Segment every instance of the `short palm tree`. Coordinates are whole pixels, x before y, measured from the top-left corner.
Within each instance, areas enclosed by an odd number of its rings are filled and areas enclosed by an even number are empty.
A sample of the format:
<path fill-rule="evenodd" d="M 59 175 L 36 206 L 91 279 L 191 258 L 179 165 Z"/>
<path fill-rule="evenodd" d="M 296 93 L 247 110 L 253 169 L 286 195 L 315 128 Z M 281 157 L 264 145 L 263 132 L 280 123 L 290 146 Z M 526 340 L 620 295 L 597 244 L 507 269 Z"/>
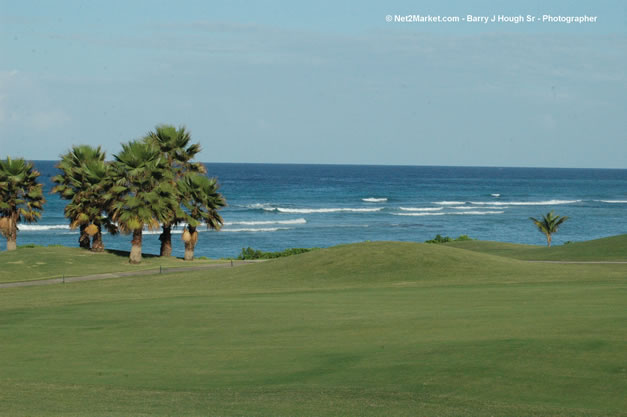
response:
<path fill-rule="evenodd" d="M 187 227 L 182 236 L 185 246 L 184 260 L 193 260 L 195 247 L 198 239 L 197 227 L 204 222 L 208 229 L 213 229 L 218 230 L 222 227 L 223 221 L 218 210 L 226 205 L 224 197 L 218 192 L 219 186 L 215 178 L 209 178 L 204 175 L 195 173 L 190 173 L 182 177 L 177 183 L 178 189 L 181 195 L 181 203 L 183 207 L 185 221 L 188 223 Z"/>
<path fill-rule="evenodd" d="M 65 215 L 70 221 L 71 229 L 78 227 L 80 231 L 79 240 L 80 247 L 90 249 L 90 237 L 92 238 L 91 249 L 96 252 L 104 251 L 104 245 L 102 239 L 102 231 L 103 227 L 113 234 L 117 233 L 117 228 L 105 214 L 107 203 L 104 198 L 109 188 L 113 185 L 110 177 L 111 165 L 105 162 L 105 154 L 100 147 L 94 148 L 87 145 L 73 146 L 69 152 L 61 156 L 61 161 L 56 167 L 62 172 L 51 179 L 57 184 L 51 191 L 57 193 L 64 199 L 69 200 L 64 211 Z"/>
<path fill-rule="evenodd" d="M 14 159 L 0 160 L 0 232 L 7 240 L 7 250 L 11 251 L 17 249 L 17 241 L 18 223 L 23 222 L 31 223 L 37 221 L 41 216 L 45 199 L 43 195 L 42 185 L 37 183 L 40 173 L 34 169 L 33 164 L 21 158 Z"/>
<path fill-rule="evenodd" d="M 176 216 L 176 213 L 181 211 L 178 205 L 177 190 L 171 183 L 172 174 L 166 167 L 159 150 L 150 144 L 143 141 L 134 141 L 122 145 L 123 149 L 119 154 L 114 155 L 113 172 L 114 183 L 106 197 L 110 203 L 109 210 L 112 220 L 116 222 L 121 232 L 133 234 L 132 245 L 129 259 L 129 263 L 140 263 L 142 256 L 142 240 L 144 227 L 153 230 L 159 228 L 160 224 Z"/>
<path fill-rule="evenodd" d="M 538 228 L 547 238 L 547 244 L 550 248 L 552 239 L 552 234 L 556 233 L 560 225 L 570 218 L 566 216 L 560 216 L 554 215 L 554 210 L 544 215 L 540 220 L 530 217 L 530 218 Z"/>
<path fill-rule="evenodd" d="M 201 151 L 200 144 L 191 144 L 191 137 L 189 131 L 184 127 L 179 127 L 178 129 L 171 125 L 159 125 L 145 137 L 145 141 L 157 147 L 166 163 L 166 167 L 172 174 L 172 185 L 176 186 L 176 181 L 180 179 L 184 175 L 191 172 L 206 173 L 206 168 L 200 163 L 190 161 Z M 178 217 L 173 217 L 164 220 L 162 224 L 163 231 L 159 237 L 161 243 L 160 256 L 171 256 L 172 251 L 171 234 L 171 228 L 185 219 Z"/>

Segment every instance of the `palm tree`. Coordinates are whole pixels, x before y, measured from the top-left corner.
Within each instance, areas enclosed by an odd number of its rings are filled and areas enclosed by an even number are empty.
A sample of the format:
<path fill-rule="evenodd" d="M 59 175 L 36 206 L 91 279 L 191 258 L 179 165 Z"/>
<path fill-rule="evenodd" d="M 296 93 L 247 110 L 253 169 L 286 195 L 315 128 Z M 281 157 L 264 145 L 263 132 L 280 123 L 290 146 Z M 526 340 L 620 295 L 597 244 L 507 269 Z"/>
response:
<path fill-rule="evenodd" d="M 110 202 L 110 214 L 113 221 L 117 222 L 119 229 L 124 233 L 133 233 L 132 246 L 129 259 L 129 263 L 140 263 L 142 256 L 142 236 L 144 227 L 154 231 L 162 223 L 182 212 L 178 206 L 177 190 L 171 183 L 172 173 L 168 171 L 158 149 L 150 144 L 143 141 L 133 141 L 122 145 L 123 151 L 114 156 L 113 173 L 114 185 L 105 198 Z"/>
<path fill-rule="evenodd" d="M 111 166 L 105 162 L 105 154 L 100 147 L 94 148 L 87 145 L 73 146 L 69 152 L 61 156 L 61 161 L 56 167 L 62 172 L 51 179 L 57 184 L 52 190 L 53 193 L 59 193 L 62 199 L 70 200 L 64 211 L 65 215 L 70 221 L 70 225 L 72 229 L 79 227 L 80 231 L 79 240 L 79 246 L 97 252 L 105 251 L 102 239 L 102 230 L 104 226 L 112 234 L 117 233 L 117 228 L 105 214 L 107 202 L 104 197 L 109 189 L 113 184 L 110 177 Z M 90 246 L 90 236 L 92 241 Z"/>
<path fill-rule="evenodd" d="M 222 195 L 218 192 L 219 186 L 215 178 L 209 178 L 203 175 L 194 173 L 184 175 L 177 183 L 178 188 L 181 194 L 181 204 L 183 205 L 184 217 L 188 224 L 187 228 L 184 232 L 182 238 L 185 244 L 185 249 L 184 260 L 193 260 L 195 246 L 198 239 L 197 227 L 203 222 L 206 224 L 208 229 L 213 229 L 218 230 L 222 227 L 223 221 L 218 212 L 220 208 L 225 206 L 226 202 Z"/>
<path fill-rule="evenodd" d="M 145 137 L 145 141 L 157 147 L 165 160 L 167 165 L 166 169 L 170 170 L 172 174 L 172 184 L 176 187 L 176 181 L 180 179 L 185 173 L 191 172 L 206 173 L 206 168 L 200 163 L 194 163 L 190 161 L 201 151 L 200 143 L 191 144 L 191 138 L 190 134 L 185 127 L 179 127 L 178 129 L 171 125 L 159 125 Z M 173 217 L 164 220 L 162 225 L 163 231 L 159 237 L 161 243 L 160 252 L 160 256 L 171 256 L 172 251 L 171 234 L 172 227 L 185 219 L 178 217 Z"/>
<path fill-rule="evenodd" d="M 530 218 L 542 233 L 546 235 L 548 248 L 549 246 L 550 248 L 552 239 L 552 234 L 557 232 L 560 225 L 570 218 L 566 216 L 558 216 L 554 215 L 554 210 L 548 213 L 540 220 L 530 217 Z"/>
<path fill-rule="evenodd" d="M 7 240 L 7 250 L 11 251 L 17 249 L 17 241 L 18 223 L 23 222 L 31 223 L 37 221 L 41 216 L 45 199 L 43 195 L 42 185 L 37 183 L 40 173 L 34 169 L 33 164 L 21 158 L 15 159 L 8 158 L 0 161 L 0 232 Z"/>

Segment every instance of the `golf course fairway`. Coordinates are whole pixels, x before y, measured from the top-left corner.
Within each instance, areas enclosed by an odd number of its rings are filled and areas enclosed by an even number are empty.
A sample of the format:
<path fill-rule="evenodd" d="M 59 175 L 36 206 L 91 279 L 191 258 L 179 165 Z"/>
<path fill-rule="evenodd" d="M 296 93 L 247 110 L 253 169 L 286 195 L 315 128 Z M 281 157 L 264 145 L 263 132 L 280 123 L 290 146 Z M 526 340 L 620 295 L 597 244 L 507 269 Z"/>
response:
<path fill-rule="evenodd" d="M 627 234 L 607 239 L 549 248 L 472 241 L 441 245 L 395 242 L 370 242 L 339 246 L 241 267 L 42 286 L 0 289 L 0 416 L 623 416 L 627 415 L 627 263 L 535 263 L 528 260 L 627 261 Z M 0 266 L 14 268 L 49 248 L 32 248 L 0 253 Z M 65 248 L 79 265 L 84 250 Z M 37 276 L 56 276 L 60 271 L 51 267 Z M 16 281 L 15 276 L 1 276 L 4 282 Z"/>

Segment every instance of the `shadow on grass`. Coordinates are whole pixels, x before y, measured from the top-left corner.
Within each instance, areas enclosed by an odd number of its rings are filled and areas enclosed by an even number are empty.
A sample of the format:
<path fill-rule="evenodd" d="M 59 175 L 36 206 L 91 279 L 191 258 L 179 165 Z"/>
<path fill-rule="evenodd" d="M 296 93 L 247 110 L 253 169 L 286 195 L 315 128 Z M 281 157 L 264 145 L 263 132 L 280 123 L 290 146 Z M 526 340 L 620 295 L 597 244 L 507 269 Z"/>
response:
<path fill-rule="evenodd" d="M 127 258 L 131 255 L 129 251 L 125 251 L 112 249 L 105 249 L 105 252 L 114 255 Z M 160 258 L 160 255 L 142 253 L 142 258 Z M 170 258 L 174 259 L 176 257 L 172 257 Z M 181 258 L 176 258 L 176 259 L 183 259 Z"/>
<path fill-rule="evenodd" d="M 106 253 L 117 256 L 127 258 L 130 256 L 130 252 L 121 250 L 109 249 L 105 249 L 104 252 L 99 253 Z M 47 246 L 32 244 L 26 244 L 24 245 L 18 245 L 16 249 L 25 249 L 44 248 Z M 142 258 L 161 258 L 161 255 L 142 253 Z M 68 246 L 53 244 L 46 247 L 56 247 L 69 248 Z M 184 257 L 177 257 L 171 256 L 163 259 L 175 259 L 184 260 Z M 93 253 L 97 253 L 99 252 L 94 252 L 89 249 L 82 249 Z"/>

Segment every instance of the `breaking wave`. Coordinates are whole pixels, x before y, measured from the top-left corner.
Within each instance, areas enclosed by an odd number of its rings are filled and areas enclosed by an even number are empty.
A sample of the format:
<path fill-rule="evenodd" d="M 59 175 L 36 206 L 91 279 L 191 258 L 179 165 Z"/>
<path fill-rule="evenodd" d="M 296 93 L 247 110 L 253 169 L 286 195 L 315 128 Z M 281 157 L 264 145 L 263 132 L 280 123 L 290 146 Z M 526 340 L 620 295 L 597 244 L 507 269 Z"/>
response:
<path fill-rule="evenodd" d="M 420 212 L 416 213 L 392 213 L 393 215 L 402 216 L 438 216 L 447 214 L 449 213 L 436 212 L 438 213 L 430 212 Z"/>
<path fill-rule="evenodd" d="M 449 214 L 462 215 L 481 215 L 498 214 L 502 214 L 505 212 L 503 211 L 498 211 L 494 210 L 486 211 L 476 211 L 470 210 L 472 211 L 463 211 L 451 213 Z"/>
<path fill-rule="evenodd" d="M 520 201 L 500 202 L 496 202 L 492 201 L 488 202 L 479 202 L 471 201 L 470 203 L 474 205 L 482 205 L 505 206 L 526 206 L 549 205 L 555 205 L 572 204 L 581 202 L 583 200 L 549 200 L 545 201 L 530 201 L 524 202 Z"/>
<path fill-rule="evenodd" d="M 406 211 L 419 212 L 425 212 L 438 211 L 443 209 L 443 207 L 429 208 L 425 208 L 405 207 L 400 207 L 399 206 L 400 210 Z"/>
<path fill-rule="evenodd" d="M 287 220 L 280 220 L 258 221 L 242 221 L 224 222 L 224 226 L 235 225 L 245 225 L 249 226 L 260 225 L 266 225 L 277 224 L 286 225 L 305 224 L 307 223 L 306 219 L 302 218 L 297 219 Z"/>
<path fill-rule="evenodd" d="M 70 230 L 70 229 L 69 225 L 40 225 L 22 224 L 18 224 L 18 227 L 20 231 L 36 231 L 59 230 Z"/>
<path fill-rule="evenodd" d="M 367 202 L 376 203 L 389 201 L 388 200 L 387 198 L 380 198 L 371 197 L 367 198 L 362 198 L 362 201 Z"/>
<path fill-rule="evenodd" d="M 437 202 L 433 202 L 433 204 L 444 205 L 462 205 L 466 203 L 462 201 L 439 201 Z"/>
<path fill-rule="evenodd" d="M 291 228 L 285 228 L 277 227 L 275 228 L 236 228 L 232 229 L 226 228 L 222 229 L 221 232 L 273 232 L 281 230 L 291 230 Z"/>
<path fill-rule="evenodd" d="M 383 210 L 383 207 L 375 208 L 322 208 L 316 209 L 294 208 L 285 208 L 279 207 L 277 208 L 273 208 L 272 211 L 277 211 L 283 213 L 311 214 L 312 213 L 328 213 L 349 212 L 360 213 L 373 212 L 377 212 Z"/>
<path fill-rule="evenodd" d="M 402 216 L 431 216 L 452 215 L 480 215 L 499 214 L 503 214 L 505 211 L 496 211 L 494 210 L 486 211 L 468 210 L 470 211 L 450 212 L 428 212 L 396 213 L 392 213 L 393 215 Z"/>

